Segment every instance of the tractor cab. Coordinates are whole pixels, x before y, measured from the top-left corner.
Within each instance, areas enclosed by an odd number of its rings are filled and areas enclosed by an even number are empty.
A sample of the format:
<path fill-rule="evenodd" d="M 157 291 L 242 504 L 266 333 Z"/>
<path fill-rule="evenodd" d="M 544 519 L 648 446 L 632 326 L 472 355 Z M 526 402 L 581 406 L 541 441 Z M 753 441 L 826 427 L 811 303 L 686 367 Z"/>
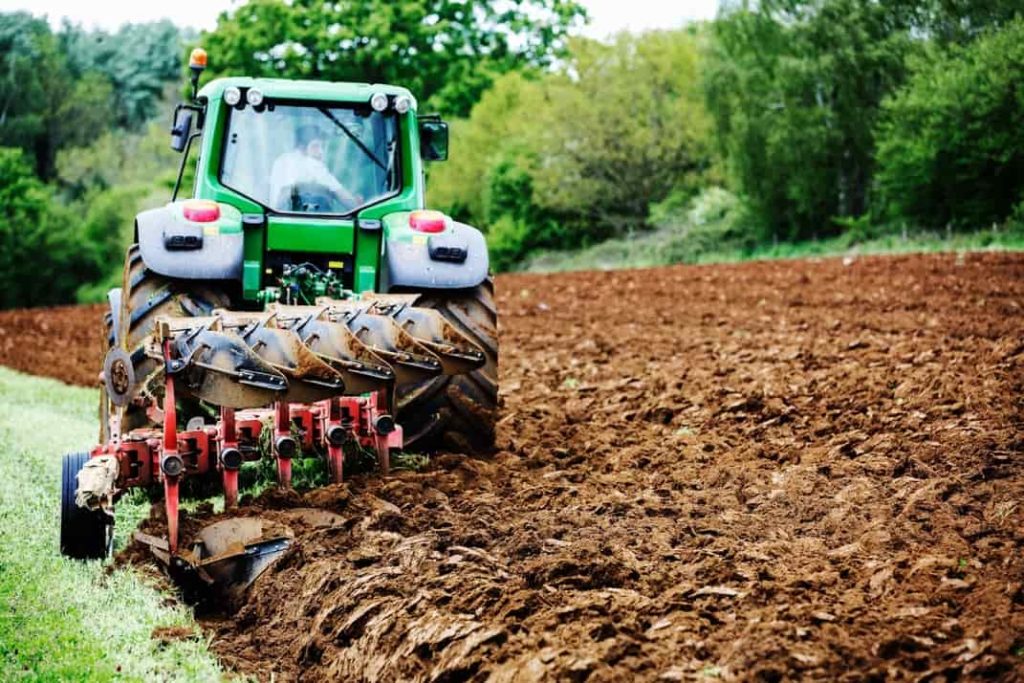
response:
<path fill-rule="evenodd" d="M 400 200 L 388 206 L 420 208 L 415 199 L 422 198 L 423 161 L 444 160 L 447 156 L 447 125 L 434 115 L 418 116 L 416 100 L 406 89 L 393 86 L 271 79 L 227 78 L 212 81 L 198 92 L 195 102 L 179 106 L 172 135 L 173 147 L 197 137 L 203 137 L 193 196 L 215 200 L 231 194 L 240 205 L 254 204 L 264 211 L 286 214 L 325 214 L 348 217 L 387 200 Z M 197 125 L 192 129 L 193 113 Z"/>
<path fill-rule="evenodd" d="M 345 289 L 356 292 L 387 291 L 396 287 L 473 287 L 487 276 L 487 249 L 479 232 L 441 215 L 441 227 L 429 236 L 417 230 L 425 209 L 424 162 L 445 160 L 448 153 L 448 127 L 437 115 L 420 115 L 415 97 L 405 88 L 387 85 L 250 78 L 219 78 L 196 90 L 206 53 L 192 52 L 193 99 L 176 107 L 170 142 L 183 156 L 172 204 L 178 203 L 181 181 L 190 162 L 196 166 L 191 201 L 182 200 L 180 210 L 160 210 L 161 216 L 140 216 L 139 242 L 158 268 L 181 272 L 174 264 L 207 260 L 208 268 L 197 267 L 192 276 L 239 279 L 243 300 L 255 305 L 290 299 L 289 287 L 299 283 L 304 298 Z M 167 230 L 168 212 L 178 218 L 200 206 L 217 215 L 202 226 L 179 220 Z M 157 244 L 155 229 L 147 240 L 143 224 L 157 217 L 164 248 Z M 209 258 L 181 252 L 202 250 L 204 241 L 218 242 Z M 303 264 L 303 282 L 295 283 L 288 273 Z M 400 253 L 401 259 L 389 259 L 389 252 Z M 223 256 L 234 255 L 229 265 Z"/>

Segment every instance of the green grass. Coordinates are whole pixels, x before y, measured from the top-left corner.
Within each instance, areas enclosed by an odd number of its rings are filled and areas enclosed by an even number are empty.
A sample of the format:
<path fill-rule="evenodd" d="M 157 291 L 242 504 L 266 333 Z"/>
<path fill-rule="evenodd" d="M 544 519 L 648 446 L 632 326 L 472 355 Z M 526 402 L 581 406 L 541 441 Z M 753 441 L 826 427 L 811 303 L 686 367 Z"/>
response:
<path fill-rule="evenodd" d="M 846 236 L 813 241 L 761 245 L 754 248 L 677 249 L 684 239 L 670 231 L 657 231 L 628 239 L 614 239 L 578 251 L 544 252 L 529 258 L 521 269 L 530 272 L 555 272 L 577 270 L 602 270 L 660 266 L 678 263 L 710 264 L 772 259 L 790 259 L 855 255 L 974 251 L 1024 251 L 1024 232 L 982 230 L 970 233 L 959 233 L 948 236 L 925 232 L 905 236 L 896 234 L 855 241 Z"/>
<path fill-rule="evenodd" d="M 139 574 L 123 569 L 108 572 L 107 563 L 65 560 L 58 551 L 61 457 L 64 452 L 88 448 L 96 439 L 96 392 L 24 375 L 0 367 L 0 680 L 88 681 L 121 680 L 217 680 L 226 677 L 201 639 L 175 641 L 164 646 L 150 637 L 155 627 L 192 625 L 191 613 L 183 606 L 165 604 L 167 596 L 145 582 Z M 115 543 L 120 548 L 149 507 L 142 495 L 119 503 Z"/>

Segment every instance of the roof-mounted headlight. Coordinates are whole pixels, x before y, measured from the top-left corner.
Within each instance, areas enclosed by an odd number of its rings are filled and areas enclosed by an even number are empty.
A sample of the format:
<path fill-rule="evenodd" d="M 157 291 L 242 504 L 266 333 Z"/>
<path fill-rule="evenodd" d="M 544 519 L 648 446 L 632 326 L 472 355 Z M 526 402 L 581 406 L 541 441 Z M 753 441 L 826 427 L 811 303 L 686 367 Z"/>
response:
<path fill-rule="evenodd" d="M 263 104 L 264 98 L 262 91 L 256 88 L 249 88 L 246 94 L 246 101 L 250 106 L 257 107 Z"/>
<path fill-rule="evenodd" d="M 230 86 L 224 89 L 223 96 L 224 102 L 230 106 L 236 106 L 241 100 L 241 91 L 236 86 Z"/>
<path fill-rule="evenodd" d="M 388 106 L 388 98 L 386 94 L 381 92 L 375 92 L 370 99 L 370 105 L 373 110 L 377 112 L 382 112 L 386 110 Z"/>
<path fill-rule="evenodd" d="M 397 113 L 403 115 L 411 109 L 412 105 L 412 101 L 410 97 L 406 95 L 401 95 L 396 98 L 394 106 Z"/>

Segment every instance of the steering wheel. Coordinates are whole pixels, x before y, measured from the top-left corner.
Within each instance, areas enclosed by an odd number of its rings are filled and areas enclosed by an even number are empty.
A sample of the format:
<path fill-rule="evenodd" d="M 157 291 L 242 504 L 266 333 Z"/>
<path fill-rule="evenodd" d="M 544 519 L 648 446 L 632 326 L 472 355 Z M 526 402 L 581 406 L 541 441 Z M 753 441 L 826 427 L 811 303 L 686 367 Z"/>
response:
<path fill-rule="evenodd" d="M 287 205 L 290 211 L 304 213 L 340 213 L 343 209 L 340 201 L 329 188 L 318 183 L 296 183 L 285 188 Z"/>

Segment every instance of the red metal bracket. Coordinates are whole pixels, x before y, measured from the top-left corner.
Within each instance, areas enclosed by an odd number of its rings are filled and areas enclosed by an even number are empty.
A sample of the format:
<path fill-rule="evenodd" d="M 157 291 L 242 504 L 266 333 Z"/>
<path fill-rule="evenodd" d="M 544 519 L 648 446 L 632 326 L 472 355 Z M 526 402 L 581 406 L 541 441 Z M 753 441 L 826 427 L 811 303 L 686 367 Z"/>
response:
<path fill-rule="evenodd" d="M 280 486 L 289 488 L 292 478 L 292 458 L 304 453 L 325 453 L 331 480 L 340 484 L 344 479 L 345 444 L 355 444 L 374 450 L 382 474 L 390 472 L 390 450 L 401 448 L 403 441 L 402 429 L 382 407 L 384 398 L 377 394 L 330 399 L 310 405 L 279 402 L 271 409 L 237 411 L 221 407 L 218 423 L 194 430 L 179 432 L 172 367 L 174 361 L 169 343 L 165 343 L 164 352 L 167 368 L 162 409 L 163 424 L 161 428 L 137 429 L 118 440 L 95 446 L 92 456 L 113 455 L 118 459 L 119 471 L 116 486 L 118 490 L 160 482 L 164 488 L 169 548 L 173 554 L 177 551 L 179 536 L 179 503 L 181 479 L 187 476 L 203 476 L 217 469 L 222 478 L 226 508 L 238 505 L 238 474 L 243 461 L 259 455 L 253 445 L 258 442 L 264 429 L 271 429 Z M 293 437 L 293 425 L 298 425 L 302 439 Z"/>

